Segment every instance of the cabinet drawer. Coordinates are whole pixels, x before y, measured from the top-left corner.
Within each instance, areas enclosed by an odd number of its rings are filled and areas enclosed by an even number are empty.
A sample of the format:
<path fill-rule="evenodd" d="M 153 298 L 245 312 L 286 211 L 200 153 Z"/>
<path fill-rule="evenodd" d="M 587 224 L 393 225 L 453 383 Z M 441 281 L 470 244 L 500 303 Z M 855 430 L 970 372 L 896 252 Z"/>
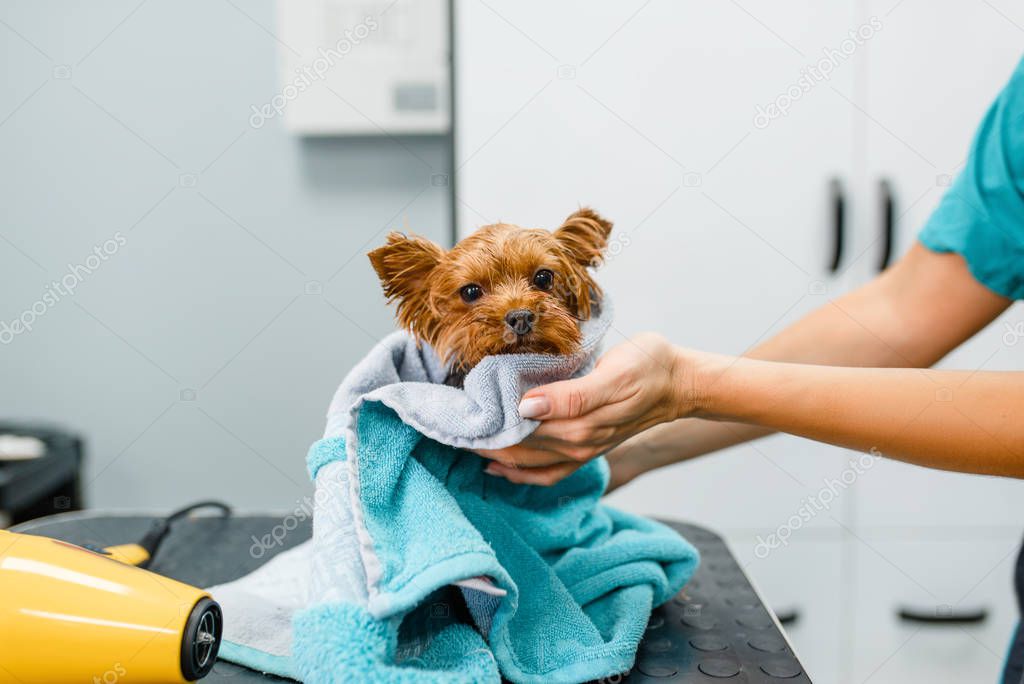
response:
<path fill-rule="evenodd" d="M 926 540 L 882 538 L 866 534 L 850 542 L 856 578 L 852 593 L 843 598 L 852 606 L 853 621 L 850 637 L 842 646 L 852 652 L 852 681 L 879 684 L 998 682 L 1007 648 L 1018 618 L 1011 580 L 1020 538 L 996 533 L 990 536 L 979 533 L 973 540 Z M 982 621 L 955 623 L 948 619 L 956 615 L 966 616 L 981 610 L 985 616 Z M 898 616 L 901 608 L 930 620 L 909 621 Z"/>

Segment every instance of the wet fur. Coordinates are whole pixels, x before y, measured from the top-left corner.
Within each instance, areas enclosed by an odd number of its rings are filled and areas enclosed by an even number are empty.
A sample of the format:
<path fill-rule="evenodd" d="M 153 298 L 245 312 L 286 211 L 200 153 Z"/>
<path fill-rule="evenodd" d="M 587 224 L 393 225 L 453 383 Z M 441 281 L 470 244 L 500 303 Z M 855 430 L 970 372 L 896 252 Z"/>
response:
<path fill-rule="evenodd" d="M 553 232 L 500 223 L 482 227 L 447 251 L 425 238 L 393 232 L 388 235 L 386 244 L 367 255 L 381 280 L 388 302 L 397 302 L 397 321 L 419 340 L 430 343 L 450 370 L 449 383 L 460 385 L 465 373 L 487 355 L 510 353 L 570 354 L 580 347 L 580 322 L 597 313 L 602 293 L 588 269 L 600 264 L 613 225 L 588 207 L 572 214 Z M 505 314 L 516 309 L 529 309 L 536 317 L 531 333 L 518 338 L 505 323 Z M 543 291 L 532 284 L 535 273 L 544 268 L 555 274 L 552 289 Z M 483 287 L 484 296 L 467 304 L 460 295 L 461 288 L 471 283 Z"/>

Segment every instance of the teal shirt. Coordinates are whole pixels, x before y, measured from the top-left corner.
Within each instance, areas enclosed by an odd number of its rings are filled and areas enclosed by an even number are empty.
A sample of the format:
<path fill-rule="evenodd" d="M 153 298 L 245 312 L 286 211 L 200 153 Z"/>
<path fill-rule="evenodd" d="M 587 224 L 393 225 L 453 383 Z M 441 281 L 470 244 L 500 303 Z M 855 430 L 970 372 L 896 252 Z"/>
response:
<path fill-rule="evenodd" d="M 974 277 L 992 291 L 1012 299 L 1024 299 L 1024 59 L 1015 70 L 1008 83 L 987 112 L 976 133 L 966 165 L 947 192 L 919 235 L 919 241 L 934 252 L 961 254 Z"/>

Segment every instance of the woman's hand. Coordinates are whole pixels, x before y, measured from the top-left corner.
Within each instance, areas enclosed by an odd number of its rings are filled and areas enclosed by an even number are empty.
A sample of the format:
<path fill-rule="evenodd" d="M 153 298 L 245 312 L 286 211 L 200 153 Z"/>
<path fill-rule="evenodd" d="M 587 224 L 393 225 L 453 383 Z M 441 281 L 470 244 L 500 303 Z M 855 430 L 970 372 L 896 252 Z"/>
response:
<path fill-rule="evenodd" d="M 590 460 L 654 425 L 689 415 L 695 411 L 696 365 L 660 335 L 648 333 L 637 336 L 611 349 L 600 358 L 592 372 L 580 378 L 554 383 L 533 389 L 525 394 L 519 406 L 520 416 L 543 421 L 540 427 L 520 444 L 500 450 L 478 452 L 493 461 L 486 472 L 519 483 L 551 485 L 566 477 Z"/>

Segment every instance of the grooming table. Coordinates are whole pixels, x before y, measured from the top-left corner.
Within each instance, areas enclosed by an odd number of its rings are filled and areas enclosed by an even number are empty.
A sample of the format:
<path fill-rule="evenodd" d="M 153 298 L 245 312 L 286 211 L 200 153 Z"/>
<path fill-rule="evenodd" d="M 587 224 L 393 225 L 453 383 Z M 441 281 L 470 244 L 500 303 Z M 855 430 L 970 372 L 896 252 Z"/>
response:
<path fill-rule="evenodd" d="M 633 670 L 628 676 L 601 680 L 611 683 L 705 683 L 720 681 L 757 683 L 810 682 L 773 613 L 767 608 L 719 536 L 693 524 L 669 523 L 699 549 L 702 558 L 698 571 L 682 593 L 653 612 Z M 150 568 L 159 573 L 199 587 L 228 582 L 254 570 L 271 557 L 311 537 L 310 520 L 297 522 L 297 516 L 245 516 L 229 518 L 199 517 L 176 522 Z M 74 543 L 103 547 L 138 540 L 150 527 L 153 517 L 82 512 L 54 515 L 18 525 L 13 531 L 45 535 Z M 262 675 L 220 660 L 204 682 L 229 682 L 237 684 L 287 680 Z M 268 536 L 276 527 L 279 544 Z"/>

